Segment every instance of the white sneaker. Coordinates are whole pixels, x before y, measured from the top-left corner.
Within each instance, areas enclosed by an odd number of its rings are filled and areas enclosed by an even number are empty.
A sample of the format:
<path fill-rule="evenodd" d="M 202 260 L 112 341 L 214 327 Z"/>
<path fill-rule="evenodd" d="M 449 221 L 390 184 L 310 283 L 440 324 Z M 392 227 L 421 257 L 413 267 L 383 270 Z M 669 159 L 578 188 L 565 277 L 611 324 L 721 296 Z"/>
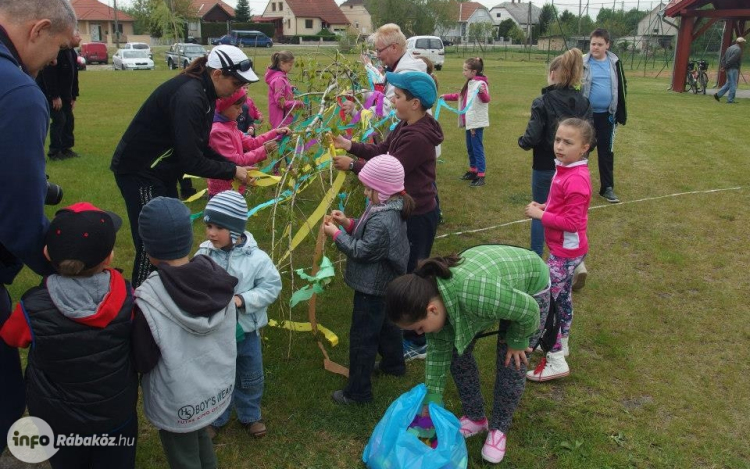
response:
<path fill-rule="evenodd" d="M 563 351 L 548 353 L 546 357 L 542 359 L 537 367 L 532 371 L 528 371 L 526 375 L 528 380 L 538 382 L 543 382 L 568 376 L 570 372 L 568 364 L 565 360 Z"/>
<path fill-rule="evenodd" d="M 489 431 L 481 452 L 483 459 L 488 462 L 497 464 L 503 460 L 506 450 L 506 436 L 502 431 L 495 429 Z"/>
<path fill-rule="evenodd" d="M 585 285 L 587 274 L 587 270 L 583 261 L 575 268 L 573 276 L 572 287 L 572 291 L 578 291 L 582 289 Z"/>
<path fill-rule="evenodd" d="M 563 356 L 568 358 L 569 354 L 569 344 L 568 346 L 569 338 L 567 337 L 561 337 L 560 339 L 562 346 Z"/>

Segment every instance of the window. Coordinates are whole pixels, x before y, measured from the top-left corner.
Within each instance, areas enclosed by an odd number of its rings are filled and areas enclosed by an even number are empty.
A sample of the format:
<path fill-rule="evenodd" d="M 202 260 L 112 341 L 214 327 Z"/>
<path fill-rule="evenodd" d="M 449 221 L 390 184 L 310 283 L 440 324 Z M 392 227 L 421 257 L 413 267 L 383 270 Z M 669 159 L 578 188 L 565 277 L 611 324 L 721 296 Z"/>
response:
<path fill-rule="evenodd" d="M 286 24 L 287 22 L 287 26 L 285 27 L 290 28 L 291 26 L 291 24 L 290 19 L 287 19 Z"/>
<path fill-rule="evenodd" d="M 272 11 L 276 11 L 276 3 L 272 3 Z"/>
<path fill-rule="evenodd" d="M 305 28 L 308 29 L 312 29 L 313 27 L 313 20 L 311 19 L 306 19 L 305 22 Z"/>
<path fill-rule="evenodd" d="M 279 11 L 283 11 L 283 2 L 279 2 Z"/>
<path fill-rule="evenodd" d="M 496 16 L 497 18 L 501 18 L 501 13 L 497 13 Z"/>

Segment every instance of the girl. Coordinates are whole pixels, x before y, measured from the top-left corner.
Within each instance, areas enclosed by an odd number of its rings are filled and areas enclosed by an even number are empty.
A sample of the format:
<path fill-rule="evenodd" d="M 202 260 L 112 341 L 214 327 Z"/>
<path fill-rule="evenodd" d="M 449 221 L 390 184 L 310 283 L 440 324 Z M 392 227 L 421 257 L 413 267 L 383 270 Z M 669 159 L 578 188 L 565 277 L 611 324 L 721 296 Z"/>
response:
<path fill-rule="evenodd" d="M 483 60 L 477 57 L 467 59 L 463 66 L 463 75 L 467 80 L 460 93 L 441 95 L 445 101 L 459 101 L 459 108 L 465 114 L 459 114 L 459 127 L 466 127 L 466 143 L 469 160 L 469 170 L 460 179 L 471 181 L 471 187 L 477 187 L 485 185 L 485 172 L 486 166 L 483 142 L 483 129 L 489 126 L 488 104 L 490 100 L 487 78 L 483 74 Z"/>
<path fill-rule="evenodd" d="M 399 277 L 389 284 L 386 293 L 386 310 L 389 318 L 400 327 L 427 335 L 426 382 L 428 393 L 424 401 L 441 404 L 449 368 L 455 382 L 465 415 L 460 418 L 461 432 L 466 438 L 489 430 L 482 451 L 483 459 L 497 464 L 504 458 L 507 432 L 524 390 L 527 359 L 525 353 L 530 337 L 538 330 L 540 317 L 545 318 L 549 307 L 549 271 L 543 260 L 530 251 L 512 246 L 484 245 L 471 248 L 458 255 L 426 259 L 413 273 Z M 499 320 L 500 324 L 497 347 L 497 373 L 495 382 L 493 411 L 490 420 L 486 418 L 480 387 L 479 372 L 472 352 L 479 333 L 496 326 Z"/>
<path fill-rule="evenodd" d="M 550 269 L 551 293 L 560 315 L 560 331 L 557 342 L 553 348 L 534 370 L 527 373 L 527 379 L 534 381 L 546 381 L 569 375 L 569 368 L 564 357 L 568 355 L 568 341 L 573 315 L 573 309 L 571 292 L 574 270 L 583 260 L 588 251 L 587 230 L 587 214 L 591 197 L 591 185 L 587 157 L 588 152 L 595 142 L 593 127 L 588 121 L 576 118 L 570 118 L 560 122 L 555 137 L 554 146 L 556 170 L 546 204 L 532 201 L 525 209 L 525 214 L 530 218 L 540 220 L 545 230 L 545 237 L 550 253 L 547 263 Z"/>
<path fill-rule="evenodd" d="M 264 120 L 263 115 L 257 107 L 251 97 L 247 96 L 246 102 L 242 106 L 242 111 L 237 120 L 239 130 L 252 136 L 256 135 L 257 130 Z"/>
<path fill-rule="evenodd" d="M 580 85 L 583 69 L 582 53 L 579 49 L 573 48 L 554 58 L 550 64 L 547 80 L 549 86 L 541 90 L 543 94 L 532 101 L 531 116 L 524 135 L 518 139 L 518 145 L 525 150 L 533 149 L 532 178 L 532 197 L 534 202 L 541 203 L 546 202 L 555 168 L 555 155 L 553 144 L 558 122 L 563 119 L 573 117 L 592 120 L 592 111 L 588 99 L 584 97 L 576 87 Z M 531 249 L 541 257 L 544 249 L 544 231 L 541 221 L 534 219 L 531 223 Z"/>
<path fill-rule="evenodd" d="M 272 54 L 272 62 L 265 74 L 265 80 L 269 88 L 268 94 L 269 116 L 269 122 L 272 128 L 290 125 L 293 120 L 291 112 L 294 108 L 303 107 L 303 102 L 294 100 L 293 89 L 287 75 L 294 65 L 294 57 L 292 53 L 288 51 L 280 51 Z"/>
<path fill-rule="evenodd" d="M 245 166 L 253 165 L 266 159 L 268 152 L 274 151 L 278 146 L 275 140 L 278 136 L 290 134 L 290 130 L 286 127 L 277 128 L 254 138 L 243 133 L 238 128 L 237 119 L 247 98 L 245 88 L 241 88 L 229 97 L 218 99 L 209 141 L 209 146 L 232 163 Z M 208 193 L 210 198 L 221 192 L 232 189 L 231 181 L 216 179 L 208 179 Z M 245 193 L 245 186 L 240 186 L 240 192 Z"/>
<path fill-rule="evenodd" d="M 353 171 L 358 174 L 366 165 L 366 161 L 378 155 L 389 154 L 398 159 L 404 169 L 404 184 L 406 192 L 414 199 L 415 205 L 413 214 L 407 221 L 407 233 L 410 249 L 406 272 L 411 272 L 416 266 L 417 260 L 429 257 L 436 231 L 439 218 L 439 211 L 436 201 L 435 175 L 436 167 L 435 147 L 443 141 L 443 134 L 440 125 L 427 111 L 435 102 L 437 95 L 435 84 L 430 76 L 422 72 L 405 72 L 397 73 L 387 72 L 386 81 L 395 87 L 395 94 L 391 101 L 400 122 L 388 136 L 385 141 L 375 144 L 366 144 L 353 142 L 340 135 L 334 138 L 334 147 L 343 149 L 361 158 L 357 160 L 347 156 L 336 157 L 334 161 L 336 169 Z"/>
<path fill-rule="evenodd" d="M 364 194 L 371 201 L 360 219 L 348 219 L 342 211 L 334 210 L 331 214 L 332 220 L 324 223 L 324 232 L 334 240 L 337 248 L 347 256 L 345 282 L 355 291 L 350 336 L 350 367 L 348 383 L 344 389 L 333 392 L 332 397 L 336 403 L 345 404 L 368 402 L 372 400 L 371 376 L 378 351 L 382 357 L 379 368 L 380 372 L 400 376 L 406 372 L 399 329 L 385 317 L 384 300 L 386 285 L 397 276 L 406 272 L 409 247 L 407 235 L 406 221 L 414 207 L 414 200 L 404 192 L 404 168 L 397 159 L 389 155 L 382 155 L 372 158 L 357 176 L 365 187 Z M 343 232 L 338 226 L 345 227 Z"/>
<path fill-rule="evenodd" d="M 237 322 L 244 335 L 237 343 L 236 376 L 231 405 L 207 428 L 212 439 L 229 420 L 232 408 L 236 410 L 238 420 L 249 435 L 258 438 L 265 436 L 267 427 L 261 418 L 261 399 L 264 387 L 264 379 L 260 331 L 268 322 L 267 307 L 275 301 L 281 290 L 281 278 L 269 256 L 259 248 L 251 233 L 245 230 L 248 208 L 243 196 L 233 191 L 223 191 L 208 201 L 204 213 L 208 240 L 202 243 L 196 253 L 206 255 L 238 280 L 234 292 L 234 300 L 238 315 Z"/>

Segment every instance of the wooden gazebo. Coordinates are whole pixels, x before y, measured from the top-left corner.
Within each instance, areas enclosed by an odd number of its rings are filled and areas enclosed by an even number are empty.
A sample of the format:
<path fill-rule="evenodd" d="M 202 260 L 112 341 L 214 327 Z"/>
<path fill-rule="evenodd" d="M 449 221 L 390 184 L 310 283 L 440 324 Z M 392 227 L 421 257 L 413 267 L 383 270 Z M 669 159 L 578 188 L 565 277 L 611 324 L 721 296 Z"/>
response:
<path fill-rule="evenodd" d="M 681 18 L 678 34 L 672 80 L 672 90 L 678 92 L 684 92 L 691 45 L 693 41 L 699 37 L 718 21 L 726 21 L 726 26 L 722 37 L 721 50 L 722 54 L 732 43 L 735 37 L 744 36 L 750 33 L 750 29 L 746 29 L 747 20 L 750 20 L 750 2 L 746 0 L 671 0 L 665 11 L 665 16 Z M 719 72 L 719 83 L 723 84 L 725 80 L 725 73 Z M 712 5 L 713 9 L 700 9 L 707 5 Z"/>

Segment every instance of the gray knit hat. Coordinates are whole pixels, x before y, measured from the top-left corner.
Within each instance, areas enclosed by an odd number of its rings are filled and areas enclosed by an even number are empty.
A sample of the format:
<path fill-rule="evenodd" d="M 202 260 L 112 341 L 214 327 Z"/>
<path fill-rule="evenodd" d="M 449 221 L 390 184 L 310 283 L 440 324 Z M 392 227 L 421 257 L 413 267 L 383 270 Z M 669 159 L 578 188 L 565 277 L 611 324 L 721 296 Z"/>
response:
<path fill-rule="evenodd" d="M 234 191 L 228 190 L 219 193 L 211 198 L 207 204 L 204 211 L 204 222 L 213 224 L 227 229 L 229 229 L 233 243 L 244 234 L 247 219 L 248 207 L 245 199 L 242 195 Z"/>
<path fill-rule="evenodd" d="M 156 259 L 163 260 L 171 260 L 183 258 L 190 253 L 193 243 L 193 232 L 189 208 L 178 199 L 165 197 L 156 197 L 147 203 L 141 210 L 138 220 L 138 230 L 147 254 Z"/>

